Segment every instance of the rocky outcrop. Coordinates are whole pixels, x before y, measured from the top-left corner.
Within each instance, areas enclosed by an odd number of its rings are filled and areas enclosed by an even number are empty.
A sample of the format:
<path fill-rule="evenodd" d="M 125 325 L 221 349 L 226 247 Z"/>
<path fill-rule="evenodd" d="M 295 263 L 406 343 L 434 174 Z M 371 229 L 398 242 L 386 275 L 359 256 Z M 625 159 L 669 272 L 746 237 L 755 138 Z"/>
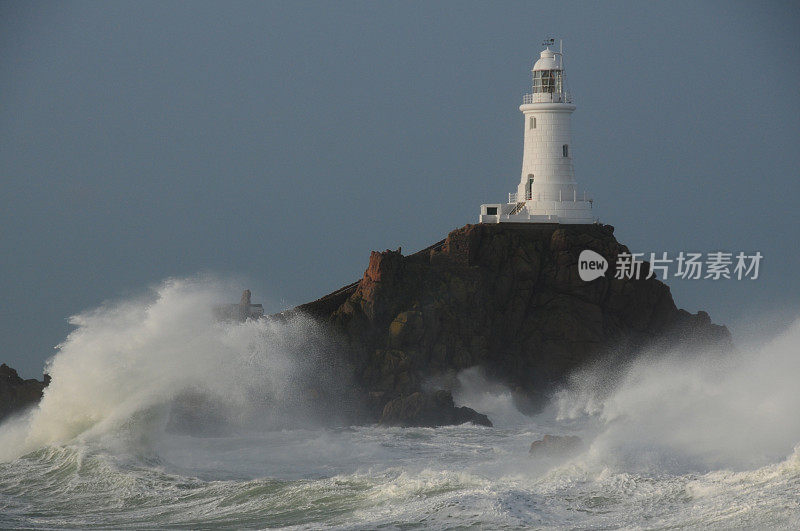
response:
<path fill-rule="evenodd" d="M 455 407 L 451 392 L 443 390 L 432 392 L 417 392 L 405 397 L 401 397 L 390 401 L 384 406 L 382 415 L 379 422 L 381 425 L 394 426 L 435 427 L 449 425 L 455 425 L 470 422 L 477 425 L 491 427 L 492 424 L 487 416 L 479 413 L 468 407 Z"/>
<path fill-rule="evenodd" d="M 483 416 L 467 408 L 456 408 L 446 388 L 443 394 L 422 392 L 429 380 L 456 382 L 452 375 L 471 367 L 481 367 L 485 375 L 511 387 L 518 405 L 533 411 L 570 372 L 585 364 L 609 357 L 621 362 L 647 347 L 694 350 L 697 346 L 732 349 L 729 330 L 713 323 L 705 312 L 693 314 L 677 308 L 666 285 L 656 279 L 617 279 L 614 275 L 618 255 L 629 250 L 614 238 L 614 228 L 607 225 L 503 224 L 468 225 L 451 232 L 446 239 L 408 257 L 397 251 L 372 252 L 363 278 L 320 299 L 271 318 L 284 319 L 297 312 L 307 314 L 326 324 L 334 341 L 325 371 L 337 366 L 336 380 L 347 381 L 347 396 L 339 396 L 337 403 L 352 403 L 352 422 L 380 422 L 391 425 L 435 425 L 466 422 L 483 423 Z M 4 364 L 0 370 L 0 417 L 39 400 L 48 381 L 24 380 Z M 602 277 L 585 283 L 578 274 L 578 255 L 587 248 L 601 254 L 611 265 Z M 250 302 L 250 293 L 245 291 L 240 304 L 226 306 L 233 319 L 243 317 L 239 309 L 248 308 L 247 317 L 259 317 L 264 310 Z M 646 262 L 642 270 L 646 276 L 649 266 Z"/>
<path fill-rule="evenodd" d="M 43 394 L 44 389 L 49 383 L 51 378 L 46 373 L 42 382 L 35 379 L 29 379 L 25 380 L 20 377 L 14 369 L 5 364 L 0 364 L 0 420 L 12 414 L 22 410 L 39 402 Z"/>
<path fill-rule="evenodd" d="M 603 225 L 501 224 L 468 225 L 450 233 L 446 239 L 420 252 L 405 257 L 399 250 L 372 253 L 362 280 L 297 309 L 326 322 L 340 339 L 363 397 L 370 405 L 374 421 L 379 419 L 389 402 L 421 391 L 424 380 L 480 365 L 486 374 L 510 386 L 522 403 L 534 409 L 571 370 L 602 357 L 613 356 L 623 359 L 648 346 L 679 348 L 712 344 L 730 348 L 730 335 L 725 327 L 712 324 L 706 313 L 691 314 L 677 308 L 666 285 L 656 279 L 616 279 L 614 267 L 618 255 L 629 250 L 615 239 L 613 226 Z M 588 283 L 579 278 L 578 256 L 586 248 L 601 254 L 611 264 L 605 275 Z"/>
<path fill-rule="evenodd" d="M 576 436 L 556 436 L 547 434 L 540 440 L 534 441 L 531 445 L 529 451 L 529 455 L 536 457 L 562 457 L 573 453 L 580 449 L 583 444 L 581 439 Z"/>

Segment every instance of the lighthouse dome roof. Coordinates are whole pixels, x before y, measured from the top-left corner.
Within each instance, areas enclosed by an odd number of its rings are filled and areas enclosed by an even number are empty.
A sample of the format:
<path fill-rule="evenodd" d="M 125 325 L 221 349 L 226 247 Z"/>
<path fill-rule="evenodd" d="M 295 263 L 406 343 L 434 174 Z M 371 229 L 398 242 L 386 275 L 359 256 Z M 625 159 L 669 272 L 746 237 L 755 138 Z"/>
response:
<path fill-rule="evenodd" d="M 555 57 L 555 52 L 547 48 L 540 53 L 540 58 L 535 64 L 533 69 L 534 71 L 541 70 L 560 70 L 561 68 L 557 61 Z"/>

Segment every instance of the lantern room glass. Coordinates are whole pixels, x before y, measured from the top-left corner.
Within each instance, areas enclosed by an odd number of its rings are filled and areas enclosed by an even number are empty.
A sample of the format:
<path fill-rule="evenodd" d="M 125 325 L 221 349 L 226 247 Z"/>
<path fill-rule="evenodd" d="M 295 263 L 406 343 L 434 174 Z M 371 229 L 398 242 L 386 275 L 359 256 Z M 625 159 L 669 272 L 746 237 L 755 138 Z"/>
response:
<path fill-rule="evenodd" d="M 564 92 L 563 87 L 563 70 L 537 70 L 533 72 L 533 93 L 560 93 Z"/>

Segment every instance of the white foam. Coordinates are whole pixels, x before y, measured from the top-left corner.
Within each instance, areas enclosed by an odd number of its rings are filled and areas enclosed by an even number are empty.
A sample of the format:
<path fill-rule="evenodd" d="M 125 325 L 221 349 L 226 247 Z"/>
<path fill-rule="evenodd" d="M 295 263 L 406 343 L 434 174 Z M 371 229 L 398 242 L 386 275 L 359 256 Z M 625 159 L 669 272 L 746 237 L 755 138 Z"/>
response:
<path fill-rule="evenodd" d="M 214 306 L 225 301 L 226 292 L 220 283 L 207 279 L 175 279 L 164 282 L 145 297 L 113 303 L 72 317 L 70 321 L 76 328 L 58 348 L 58 353 L 48 362 L 47 371 L 53 378 L 37 408 L 0 431 L 0 458 L 9 459 L 45 445 L 69 441 L 77 437 L 93 437 L 109 432 L 127 423 L 152 421 L 146 411 L 167 403 L 189 390 L 207 393 L 228 406 L 224 410 L 227 422 L 246 416 L 254 403 L 263 404 L 271 400 L 285 404 L 297 398 L 308 363 L 314 360 L 313 352 L 304 352 L 303 358 L 293 355 L 297 349 L 309 347 L 308 338 L 318 333 L 314 323 L 300 316 L 285 322 L 260 320 L 241 323 L 221 322 L 214 317 Z"/>
<path fill-rule="evenodd" d="M 796 321 L 785 333 L 753 350 L 725 353 L 651 353 L 633 362 L 626 370 L 618 385 L 599 389 L 595 383 L 602 380 L 603 372 L 577 375 L 570 389 L 558 396 L 561 418 L 575 418 L 582 413 L 601 421 L 600 431 L 591 449 L 603 463 L 614 458 L 625 468 L 676 467 L 680 470 L 709 470 L 721 467 L 744 469 L 765 465 L 787 455 L 800 439 L 800 394 L 797 387 L 797 377 L 800 373 L 800 321 Z"/>

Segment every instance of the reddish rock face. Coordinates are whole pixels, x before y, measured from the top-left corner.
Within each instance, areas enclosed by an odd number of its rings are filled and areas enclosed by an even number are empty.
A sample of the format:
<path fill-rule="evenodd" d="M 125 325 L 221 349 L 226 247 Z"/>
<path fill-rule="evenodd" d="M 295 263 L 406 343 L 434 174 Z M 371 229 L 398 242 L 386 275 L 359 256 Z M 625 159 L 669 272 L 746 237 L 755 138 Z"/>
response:
<path fill-rule="evenodd" d="M 397 251 L 371 252 L 369 264 L 365 273 L 362 285 L 368 283 L 391 282 L 393 273 L 398 269 L 402 256 L 399 248 Z"/>
<path fill-rule="evenodd" d="M 383 315 L 378 315 L 382 309 L 381 302 L 383 298 L 394 296 L 392 291 L 395 286 L 402 266 L 403 257 L 399 249 L 397 251 L 371 252 L 369 263 L 363 278 L 358 284 L 354 297 L 362 301 L 361 309 L 367 317 L 373 320 Z"/>
<path fill-rule="evenodd" d="M 468 225 L 450 233 L 444 241 L 407 257 L 396 251 L 372 252 L 365 274 L 359 282 L 297 309 L 326 321 L 346 345 L 347 356 L 364 396 L 372 401 L 376 421 L 387 402 L 420 391 L 422 383 L 430 377 L 447 375 L 472 366 L 482 366 L 488 375 L 499 379 L 516 390 L 525 403 L 535 403 L 575 368 L 613 352 L 622 359 L 652 344 L 679 345 L 716 344 L 729 349 L 731 340 L 726 328 L 712 324 L 704 312 L 693 315 L 677 308 L 666 285 L 654 278 L 647 280 L 615 279 L 613 266 L 601 277 L 588 283 L 579 278 L 577 264 L 579 253 L 586 248 L 598 253 L 614 265 L 618 254 L 629 250 L 615 239 L 611 225 L 484 224 Z"/>

